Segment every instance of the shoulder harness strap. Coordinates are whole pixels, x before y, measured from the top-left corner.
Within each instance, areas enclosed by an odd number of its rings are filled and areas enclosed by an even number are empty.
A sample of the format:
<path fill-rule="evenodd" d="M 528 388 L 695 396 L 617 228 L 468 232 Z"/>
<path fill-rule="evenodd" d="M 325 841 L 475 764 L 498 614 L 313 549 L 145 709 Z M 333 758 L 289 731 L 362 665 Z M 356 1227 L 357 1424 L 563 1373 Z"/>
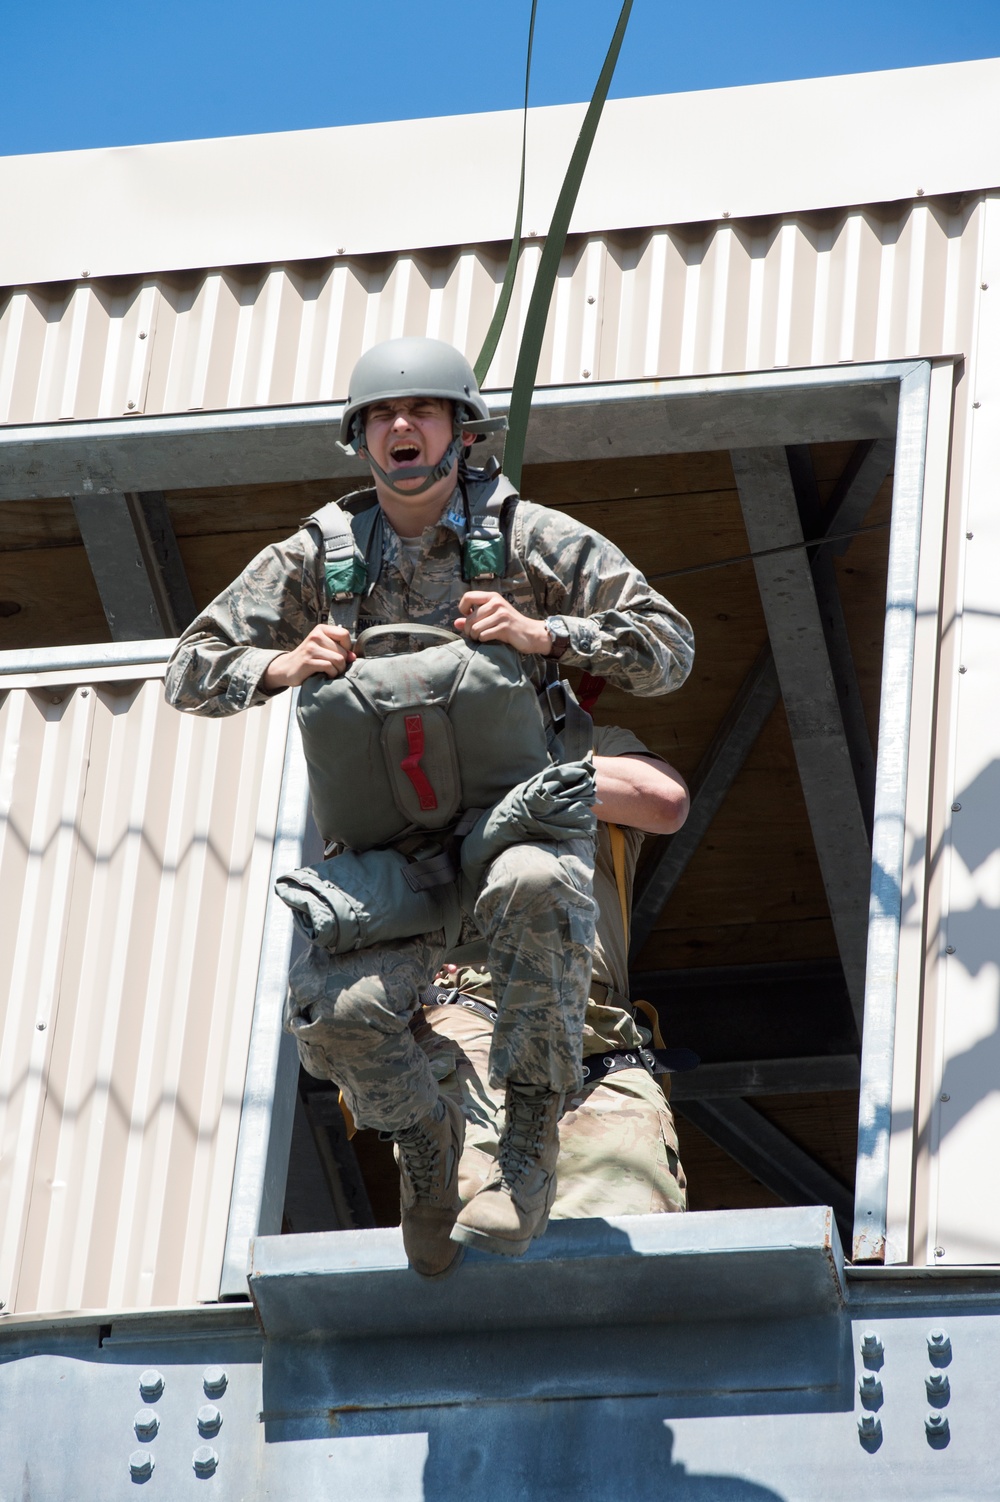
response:
<path fill-rule="evenodd" d="M 487 468 L 480 470 L 466 470 L 460 478 L 466 509 L 467 530 L 463 549 L 462 570 L 463 580 L 468 583 L 501 578 L 506 574 L 510 553 L 510 534 L 519 497 L 515 487 L 500 473 L 494 459 Z"/>
<path fill-rule="evenodd" d="M 374 586 L 381 568 L 381 511 L 375 500 L 373 490 L 345 497 L 342 503 L 331 501 L 303 520 L 302 525 L 318 528 L 322 538 L 325 579 L 330 602 L 339 603 L 361 595 Z M 355 510 L 351 502 L 360 503 L 369 498 L 371 503 Z"/>

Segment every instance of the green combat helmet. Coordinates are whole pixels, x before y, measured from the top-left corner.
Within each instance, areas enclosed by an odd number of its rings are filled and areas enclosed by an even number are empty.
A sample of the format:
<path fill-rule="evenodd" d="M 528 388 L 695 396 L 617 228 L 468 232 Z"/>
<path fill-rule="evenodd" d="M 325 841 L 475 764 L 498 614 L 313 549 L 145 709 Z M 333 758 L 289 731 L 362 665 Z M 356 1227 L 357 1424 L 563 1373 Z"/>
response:
<path fill-rule="evenodd" d="M 408 336 L 379 343 L 360 357 L 352 372 L 347 403 L 341 421 L 340 447 L 363 456 L 380 480 L 397 494 L 420 495 L 446 475 L 463 452 L 462 435 L 472 433 L 478 438 L 506 428 L 506 418 L 492 419 L 469 362 L 457 349 L 442 341 L 426 337 Z M 417 489 L 401 489 L 373 459 L 364 445 L 364 412 L 374 402 L 417 397 L 430 397 L 452 401 L 454 409 L 453 440 L 437 465 L 407 468 L 407 479 L 421 478 L 423 482 Z"/>

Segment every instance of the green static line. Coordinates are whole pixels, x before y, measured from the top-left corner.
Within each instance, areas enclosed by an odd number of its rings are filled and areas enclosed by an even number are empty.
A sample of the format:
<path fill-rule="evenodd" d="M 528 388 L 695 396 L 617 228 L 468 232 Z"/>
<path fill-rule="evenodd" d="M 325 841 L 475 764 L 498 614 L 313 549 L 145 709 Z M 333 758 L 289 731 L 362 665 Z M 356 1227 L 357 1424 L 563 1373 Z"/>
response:
<path fill-rule="evenodd" d="M 506 318 L 512 295 L 521 246 L 521 234 L 526 171 L 527 127 L 531 63 L 536 13 L 538 0 L 532 0 L 527 49 L 522 134 L 522 150 L 519 191 L 515 222 L 507 264 L 497 305 L 474 368 L 477 384 L 482 387 L 493 360 Z"/>
<path fill-rule="evenodd" d="M 504 458 L 503 471 L 515 488 L 520 487 L 526 432 L 538 363 L 554 286 L 572 215 L 599 121 L 607 96 L 632 8 L 632 0 L 624 0 L 612 40 L 567 170 L 544 245 L 528 309 L 513 383 Z"/>

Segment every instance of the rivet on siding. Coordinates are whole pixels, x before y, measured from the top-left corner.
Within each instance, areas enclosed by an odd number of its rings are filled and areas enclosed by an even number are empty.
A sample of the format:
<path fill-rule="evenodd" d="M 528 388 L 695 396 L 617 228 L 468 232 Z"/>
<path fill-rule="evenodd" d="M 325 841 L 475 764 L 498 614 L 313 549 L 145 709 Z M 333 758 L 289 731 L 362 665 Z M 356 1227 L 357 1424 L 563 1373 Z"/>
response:
<path fill-rule="evenodd" d="M 593 305 L 597 299 L 592 295 L 587 297 L 587 301 L 588 305 Z"/>
<path fill-rule="evenodd" d="M 730 210 L 725 210 L 722 215 L 723 219 L 727 219 L 730 218 Z"/>
<path fill-rule="evenodd" d="M 45 1031 L 47 1025 L 44 1021 L 40 1021 L 36 1023 L 36 1030 L 40 1031 Z"/>
<path fill-rule="evenodd" d="M 221 1366 L 214 1365 L 206 1368 L 203 1373 L 203 1385 L 205 1393 L 209 1396 L 216 1397 L 221 1396 L 226 1390 L 228 1383 L 228 1376 L 226 1370 Z"/>
<path fill-rule="evenodd" d="M 213 1404 L 204 1404 L 197 1411 L 197 1424 L 200 1434 L 205 1437 L 211 1436 L 217 1433 L 222 1424 L 222 1416 L 218 1408 Z"/>
<path fill-rule="evenodd" d="M 989 283 L 985 281 L 981 283 L 981 290 L 986 291 L 989 287 Z"/>
<path fill-rule="evenodd" d="M 925 1432 L 930 1443 L 942 1446 L 948 1442 L 950 1428 L 947 1416 L 939 1413 L 935 1413 L 927 1416 L 925 1420 Z"/>
<path fill-rule="evenodd" d="M 939 1097 L 939 1098 L 942 1103 L 946 1103 L 950 1102 L 951 1097 L 949 1092 L 942 1092 Z"/>
<path fill-rule="evenodd" d="M 583 369 L 582 374 L 583 378 L 586 379 L 590 378 L 591 372 L 587 369 Z"/>
<path fill-rule="evenodd" d="M 924 191 L 923 187 L 917 187 L 916 192 L 916 196 L 920 197 L 924 196 Z"/>
<path fill-rule="evenodd" d="M 5 1310 L 7 1306 L 5 1300 L 0 1299 L 0 1311 Z"/>
<path fill-rule="evenodd" d="M 155 1463 L 152 1455 L 147 1450 L 134 1450 L 129 1457 L 129 1467 L 132 1477 L 138 1479 L 144 1479 L 150 1476 L 154 1468 Z"/>
<path fill-rule="evenodd" d="M 141 340 L 145 340 L 147 336 L 147 331 L 140 331 L 137 337 Z"/>
<path fill-rule="evenodd" d="M 155 1400 L 162 1394 L 165 1384 L 162 1374 L 154 1369 L 147 1369 L 141 1373 L 139 1380 L 140 1395 L 148 1400 Z"/>
<path fill-rule="evenodd" d="M 872 1414 L 863 1414 L 858 1421 L 858 1432 L 861 1443 L 867 1447 L 877 1448 L 881 1441 L 882 1435 L 882 1427 L 879 1418 Z"/>
<path fill-rule="evenodd" d="M 947 955 L 952 955 L 956 953 L 956 947 L 953 945 L 947 945 L 945 951 Z"/>
<path fill-rule="evenodd" d="M 967 667 L 964 665 L 960 665 L 958 670 L 960 674 L 965 674 L 967 671 Z"/>
<path fill-rule="evenodd" d="M 130 400 L 127 404 L 127 410 L 134 410 L 135 406 L 135 402 Z"/>
<path fill-rule="evenodd" d="M 959 802 L 954 802 L 951 806 L 951 811 L 956 812 L 961 811 L 963 805 Z"/>
<path fill-rule="evenodd" d="M 86 688 L 81 691 L 81 698 L 85 698 L 89 696 L 90 690 Z"/>
<path fill-rule="evenodd" d="M 864 1358 L 874 1358 L 883 1355 L 883 1345 L 876 1333 L 872 1331 L 868 1331 L 863 1334 L 861 1344 L 861 1351 Z"/>
<path fill-rule="evenodd" d="M 935 1258 L 943 1258 L 945 1255 L 945 1249 L 937 1245 L 933 1250 L 933 1254 Z"/>
<path fill-rule="evenodd" d="M 345 252 L 345 247 L 341 246 L 337 248 L 336 255 L 343 255 Z"/>
<path fill-rule="evenodd" d="M 981 408 L 981 401 L 976 400 L 972 403 L 973 409 L 977 409 Z"/>
<path fill-rule="evenodd" d="M 197 1447 L 193 1454 L 192 1461 L 195 1472 L 200 1475 L 212 1474 L 217 1467 L 219 1458 L 217 1452 L 211 1447 L 206 1445 Z"/>
<path fill-rule="evenodd" d="M 85 279 L 89 278 L 90 274 L 89 269 L 84 269 L 81 273 L 81 278 Z"/>
<path fill-rule="evenodd" d="M 966 533 L 967 540 L 972 540 L 974 536 L 972 531 Z"/>
<path fill-rule="evenodd" d="M 874 1373 L 866 1372 L 861 1377 L 859 1383 L 859 1392 L 862 1404 L 867 1408 L 874 1409 L 882 1405 L 883 1397 L 883 1391 L 882 1384 Z"/>
<path fill-rule="evenodd" d="M 133 1422 L 135 1431 L 138 1438 L 144 1440 L 152 1439 L 157 1434 L 159 1427 L 159 1418 L 155 1411 L 149 1408 L 140 1410 L 135 1414 Z"/>

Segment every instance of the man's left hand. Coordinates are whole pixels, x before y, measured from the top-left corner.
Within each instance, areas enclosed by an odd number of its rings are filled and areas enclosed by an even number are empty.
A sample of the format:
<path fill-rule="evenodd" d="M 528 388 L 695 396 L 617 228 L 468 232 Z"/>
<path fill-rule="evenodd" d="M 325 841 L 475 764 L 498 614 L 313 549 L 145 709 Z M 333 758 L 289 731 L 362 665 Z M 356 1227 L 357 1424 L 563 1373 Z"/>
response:
<path fill-rule="evenodd" d="M 465 592 L 459 603 L 460 614 L 453 626 L 468 638 L 481 642 L 497 641 L 511 645 L 520 653 L 548 656 L 552 647 L 552 640 L 543 623 L 526 616 L 499 593 L 473 590 Z"/>

